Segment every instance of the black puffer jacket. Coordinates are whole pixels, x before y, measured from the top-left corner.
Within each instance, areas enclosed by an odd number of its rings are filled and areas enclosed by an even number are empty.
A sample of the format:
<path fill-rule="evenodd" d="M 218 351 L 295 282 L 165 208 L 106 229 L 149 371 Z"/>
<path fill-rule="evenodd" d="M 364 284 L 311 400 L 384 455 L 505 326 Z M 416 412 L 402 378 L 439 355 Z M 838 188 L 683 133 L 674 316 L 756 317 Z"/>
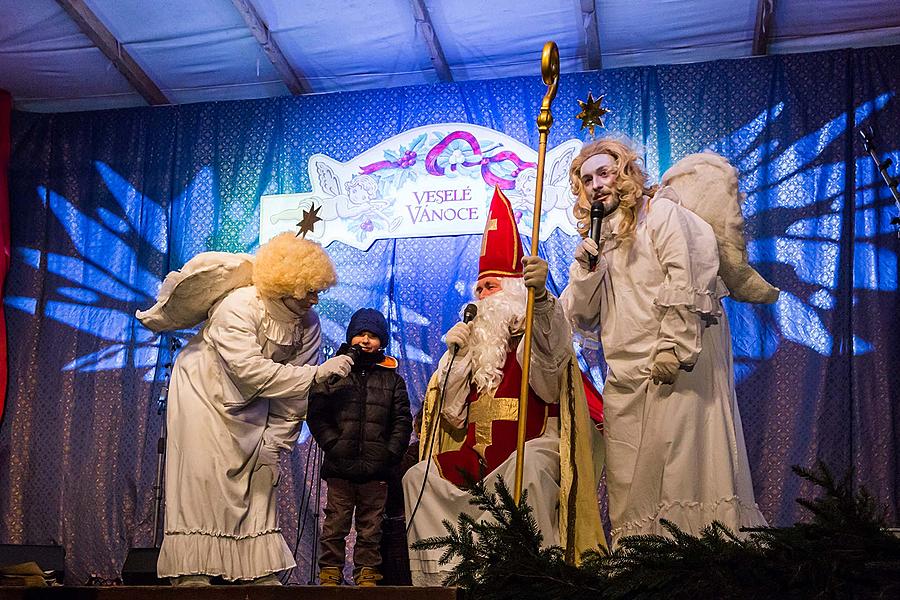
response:
<path fill-rule="evenodd" d="M 321 473 L 323 479 L 334 477 L 359 482 L 386 480 L 393 465 L 400 461 L 409 443 L 412 425 L 407 389 L 404 380 L 396 372 L 397 360 L 379 353 L 367 355 L 363 353 L 356 361 L 349 375 L 333 384 L 326 382 L 315 384 L 310 393 L 307 423 L 315 439 L 325 453 Z"/>

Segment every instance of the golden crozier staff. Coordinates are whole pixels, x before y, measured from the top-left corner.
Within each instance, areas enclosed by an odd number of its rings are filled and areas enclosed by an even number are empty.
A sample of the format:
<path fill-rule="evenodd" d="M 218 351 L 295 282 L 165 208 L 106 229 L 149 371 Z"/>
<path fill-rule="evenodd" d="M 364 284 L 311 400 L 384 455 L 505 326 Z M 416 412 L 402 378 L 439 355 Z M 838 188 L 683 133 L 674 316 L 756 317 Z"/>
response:
<path fill-rule="evenodd" d="M 531 255 L 536 256 L 538 251 L 545 159 L 548 134 L 553 122 L 551 111 L 551 105 L 557 94 L 560 66 L 558 49 L 555 42 L 549 40 L 544 46 L 542 53 L 541 68 L 543 82 L 547 85 L 548 89 L 543 98 L 541 107 L 537 120 L 539 139 L 537 174 L 531 243 Z M 535 294 L 534 288 L 528 286 L 522 364 L 522 375 L 519 401 L 517 447 L 514 493 L 514 500 L 518 504 L 521 498 L 524 464 L 524 451 L 526 428 L 527 406 Z"/>

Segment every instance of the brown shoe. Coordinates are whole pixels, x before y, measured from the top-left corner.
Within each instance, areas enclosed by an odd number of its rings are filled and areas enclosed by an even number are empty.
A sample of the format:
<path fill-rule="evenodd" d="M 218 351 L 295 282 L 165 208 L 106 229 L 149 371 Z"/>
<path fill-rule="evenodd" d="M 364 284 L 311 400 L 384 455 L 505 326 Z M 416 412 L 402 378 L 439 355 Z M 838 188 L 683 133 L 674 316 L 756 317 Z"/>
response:
<path fill-rule="evenodd" d="M 362 567 L 359 572 L 354 578 L 356 585 L 360 587 L 375 587 L 378 581 L 383 578 L 377 569 L 372 567 Z"/>
<path fill-rule="evenodd" d="M 342 579 L 341 568 L 330 566 L 321 567 L 319 573 L 319 581 L 321 586 L 327 586 L 332 587 L 341 585 Z"/>

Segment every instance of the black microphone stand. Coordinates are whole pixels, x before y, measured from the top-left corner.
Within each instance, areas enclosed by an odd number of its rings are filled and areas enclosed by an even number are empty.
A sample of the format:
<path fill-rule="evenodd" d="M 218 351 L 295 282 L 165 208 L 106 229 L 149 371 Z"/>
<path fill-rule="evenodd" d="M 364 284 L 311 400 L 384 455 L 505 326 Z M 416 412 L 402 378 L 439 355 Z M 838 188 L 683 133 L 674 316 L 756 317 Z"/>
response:
<path fill-rule="evenodd" d="M 866 151 L 874 162 L 891 193 L 900 214 L 900 191 L 898 191 L 898 179 L 892 176 L 887 172 L 892 163 L 892 159 L 888 158 L 883 161 L 879 160 L 877 151 L 873 142 L 874 132 L 871 126 L 858 131 L 863 139 L 863 144 Z M 892 218 L 890 222 L 894 225 L 900 225 L 900 216 Z M 897 235 L 900 236 L 900 230 Z"/>
<path fill-rule="evenodd" d="M 157 415 L 162 417 L 160 436 L 157 442 L 157 471 L 153 489 L 155 493 L 153 521 L 153 529 L 154 535 L 153 546 L 157 548 L 161 546 L 161 529 L 160 524 L 164 493 L 163 481 L 164 477 L 167 433 L 167 419 L 166 414 L 169 384 L 175 355 L 183 343 L 173 335 L 170 339 L 169 347 L 170 355 L 164 365 L 164 373 L 163 384 L 157 402 Z"/>
<path fill-rule="evenodd" d="M 320 474 L 323 452 L 310 432 L 308 440 L 306 463 L 303 480 L 301 486 L 306 495 L 301 500 L 298 515 L 297 534 L 294 549 L 295 563 L 305 529 L 309 510 L 314 502 L 312 518 L 313 525 L 310 563 L 307 584 L 312 585 L 316 584 L 318 551 L 320 528 L 321 493 L 322 483 Z M 336 355 L 335 347 L 327 345 L 322 348 L 322 357 L 326 361 Z M 288 583 L 292 572 L 300 565 L 299 564 L 286 572 L 282 579 L 283 584 Z M 309 482 L 311 477 L 315 480 L 315 494 Z M 312 470 L 310 471 L 310 462 L 312 462 Z"/>
<path fill-rule="evenodd" d="M 446 390 L 453 364 L 460 348 L 454 344 L 444 380 L 440 393 L 437 409 L 431 423 L 432 427 L 430 432 L 421 431 L 427 435 L 429 440 L 425 440 L 425 455 L 426 466 L 421 488 L 420 489 L 413 509 L 407 520 L 406 531 L 408 535 L 416 515 L 428 481 L 428 476 L 432 460 L 432 450 L 437 437 L 443 408 Z M 472 303 L 468 303 L 464 310 L 463 324 L 471 322 L 477 314 L 477 306 Z M 420 444 L 424 441 L 420 437 Z"/>
<path fill-rule="evenodd" d="M 121 580 L 125 585 L 163 585 L 167 582 L 157 579 L 157 564 L 163 533 L 162 516 L 167 429 L 166 424 L 166 414 L 169 384 L 175 355 L 183 342 L 172 334 L 163 334 L 160 338 L 158 364 L 163 364 L 163 381 L 157 401 L 157 415 L 162 417 L 159 437 L 157 443 L 157 469 L 153 489 L 154 497 L 153 520 L 153 544 L 149 547 L 133 547 L 129 549 L 122 567 Z M 171 336 L 167 348 L 166 339 L 167 335 Z M 164 354 L 168 347 L 168 357 Z"/>
<path fill-rule="evenodd" d="M 313 529 L 312 550 L 308 585 L 314 585 L 317 577 L 317 566 L 319 547 L 320 530 L 319 526 L 321 503 L 322 482 L 320 474 L 323 457 L 323 450 L 313 441 L 310 442 L 315 444 L 315 462 L 313 470 L 316 477 L 315 506 L 313 517 L 315 525 Z"/>

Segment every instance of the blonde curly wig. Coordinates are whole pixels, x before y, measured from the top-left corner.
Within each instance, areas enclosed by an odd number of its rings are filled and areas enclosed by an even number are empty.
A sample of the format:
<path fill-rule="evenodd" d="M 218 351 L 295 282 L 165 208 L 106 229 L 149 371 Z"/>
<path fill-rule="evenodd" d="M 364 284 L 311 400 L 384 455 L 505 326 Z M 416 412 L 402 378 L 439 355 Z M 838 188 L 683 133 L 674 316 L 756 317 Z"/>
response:
<path fill-rule="evenodd" d="M 312 241 L 299 238 L 288 231 L 276 236 L 259 248 L 255 259 L 252 279 L 260 294 L 269 298 L 291 297 L 304 298 L 308 292 L 327 289 L 336 283 L 337 277 L 333 263 L 321 245 Z"/>
<path fill-rule="evenodd" d="M 642 158 L 626 142 L 613 138 L 603 138 L 585 145 L 573 161 L 569 170 L 570 186 L 576 201 L 572 208 L 573 214 L 577 221 L 577 228 L 582 237 L 589 235 L 591 199 L 586 196 L 581 180 L 580 169 L 584 162 L 593 155 L 606 154 L 613 158 L 616 165 L 616 178 L 612 192 L 620 197 L 619 209 L 623 215 L 619 233 L 625 241 L 633 236 L 636 223 L 637 206 L 642 196 L 654 196 L 659 186 L 650 186 L 645 172 L 642 167 Z"/>

